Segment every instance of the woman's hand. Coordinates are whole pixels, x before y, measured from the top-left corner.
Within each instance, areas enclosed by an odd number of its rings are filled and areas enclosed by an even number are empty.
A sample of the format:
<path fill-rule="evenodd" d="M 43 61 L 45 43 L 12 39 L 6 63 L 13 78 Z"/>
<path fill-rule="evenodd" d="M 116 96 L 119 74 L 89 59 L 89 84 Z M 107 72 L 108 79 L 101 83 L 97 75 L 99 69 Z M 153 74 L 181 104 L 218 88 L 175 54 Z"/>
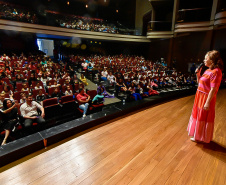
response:
<path fill-rule="evenodd" d="M 210 103 L 205 103 L 204 107 L 202 108 L 205 110 L 209 110 L 210 105 L 208 104 Z"/>

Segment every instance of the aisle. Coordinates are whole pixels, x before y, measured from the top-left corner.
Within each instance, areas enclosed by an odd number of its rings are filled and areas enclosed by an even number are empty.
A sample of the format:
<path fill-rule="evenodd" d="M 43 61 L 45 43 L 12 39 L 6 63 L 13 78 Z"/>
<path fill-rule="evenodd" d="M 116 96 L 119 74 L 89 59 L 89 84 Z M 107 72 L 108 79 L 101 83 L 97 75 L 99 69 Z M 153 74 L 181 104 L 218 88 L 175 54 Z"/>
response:
<path fill-rule="evenodd" d="M 85 86 L 85 89 L 93 90 L 97 90 L 97 84 L 94 83 L 88 79 L 87 78 L 88 86 Z M 105 98 L 105 100 L 104 104 L 106 105 L 114 103 L 120 102 L 121 100 L 115 97 L 116 98 Z M 77 75 L 79 79 L 81 74 L 79 73 L 77 73 L 77 74 Z"/>

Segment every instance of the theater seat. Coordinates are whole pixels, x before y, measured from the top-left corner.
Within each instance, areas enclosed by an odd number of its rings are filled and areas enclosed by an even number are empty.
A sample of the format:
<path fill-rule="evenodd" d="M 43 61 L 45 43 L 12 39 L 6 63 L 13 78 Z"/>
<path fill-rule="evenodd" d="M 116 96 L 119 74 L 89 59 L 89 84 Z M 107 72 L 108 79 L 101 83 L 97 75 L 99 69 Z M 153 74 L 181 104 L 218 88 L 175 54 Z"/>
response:
<path fill-rule="evenodd" d="M 58 99 L 56 98 L 52 98 L 48 99 L 45 99 L 43 102 L 43 106 L 45 110 L 45 120 L 51 120 L 56 119 L 61 116 L 61 108 L 59 104 L 58 103 Z"/>
<path fill-rule="evenodd" d="M 95 90 L 89 90 L 91 91 L 87 91 L 87 94 L 90 96 L 91 100 L 97 95 L 97 91 Z M 103 105 L 104 106 L 103 102 L 102 104 L 94 105 L 91 106 L 94 107 L 96 110 L 97 108 L 99 109 L 95 111 L 103 110 L 102 109 Z"/>
<path fill-rule="evenodd" d="M 76 114 L 76 109 L 78 108 L 78 104 L 75 102 L 74 95 L 70 95 L 66 96 L 62 96 L 61 99 L 62 110 L 61 110 L 62 115 L 66 116 L 71 115 L 72 115 L 72 116 Z"/>

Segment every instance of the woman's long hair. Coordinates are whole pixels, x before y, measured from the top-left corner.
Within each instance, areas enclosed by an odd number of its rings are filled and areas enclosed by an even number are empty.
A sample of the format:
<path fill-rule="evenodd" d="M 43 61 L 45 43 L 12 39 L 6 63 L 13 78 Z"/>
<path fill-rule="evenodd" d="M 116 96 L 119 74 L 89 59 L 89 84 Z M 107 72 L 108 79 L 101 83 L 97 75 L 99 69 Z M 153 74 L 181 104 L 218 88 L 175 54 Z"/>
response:
<path fill-rule="evenodd" d="M 210 69 L 220 68 L 223 72 L 224 66 L 224 65 L 221 57 L 219 51 L 213 50 L 208 52 L 207 53 L 208 57 L 209 55 L 209 59 L 213 61 L 213 62 L 210 67 Z"/>
<path fill-rule="evenodd" d="M 7 105 L 7 101 L 11 101 L 11 103 L 13 102 L 9 99 L 5 99 L 3 102 L 3 109 L 6 110 L 8 109 Z"/>

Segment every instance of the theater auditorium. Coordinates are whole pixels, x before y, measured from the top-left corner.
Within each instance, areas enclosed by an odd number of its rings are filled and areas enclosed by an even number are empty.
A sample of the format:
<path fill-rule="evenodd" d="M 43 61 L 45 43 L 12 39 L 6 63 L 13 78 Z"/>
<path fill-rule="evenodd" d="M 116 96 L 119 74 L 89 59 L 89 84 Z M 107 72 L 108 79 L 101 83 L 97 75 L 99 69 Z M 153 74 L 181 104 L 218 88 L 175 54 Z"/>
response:
<path fill-rule="evenodd" d="M 226 185 L 226 78 L 225 74 L 226 58 L 226 0 L 77 0 L 0 0 L 0 184 L 5 185 L 21 184 L 76 185 L 121 185 L 125 184 L 136 185 L 168 184 L 173 185 Z"/>

